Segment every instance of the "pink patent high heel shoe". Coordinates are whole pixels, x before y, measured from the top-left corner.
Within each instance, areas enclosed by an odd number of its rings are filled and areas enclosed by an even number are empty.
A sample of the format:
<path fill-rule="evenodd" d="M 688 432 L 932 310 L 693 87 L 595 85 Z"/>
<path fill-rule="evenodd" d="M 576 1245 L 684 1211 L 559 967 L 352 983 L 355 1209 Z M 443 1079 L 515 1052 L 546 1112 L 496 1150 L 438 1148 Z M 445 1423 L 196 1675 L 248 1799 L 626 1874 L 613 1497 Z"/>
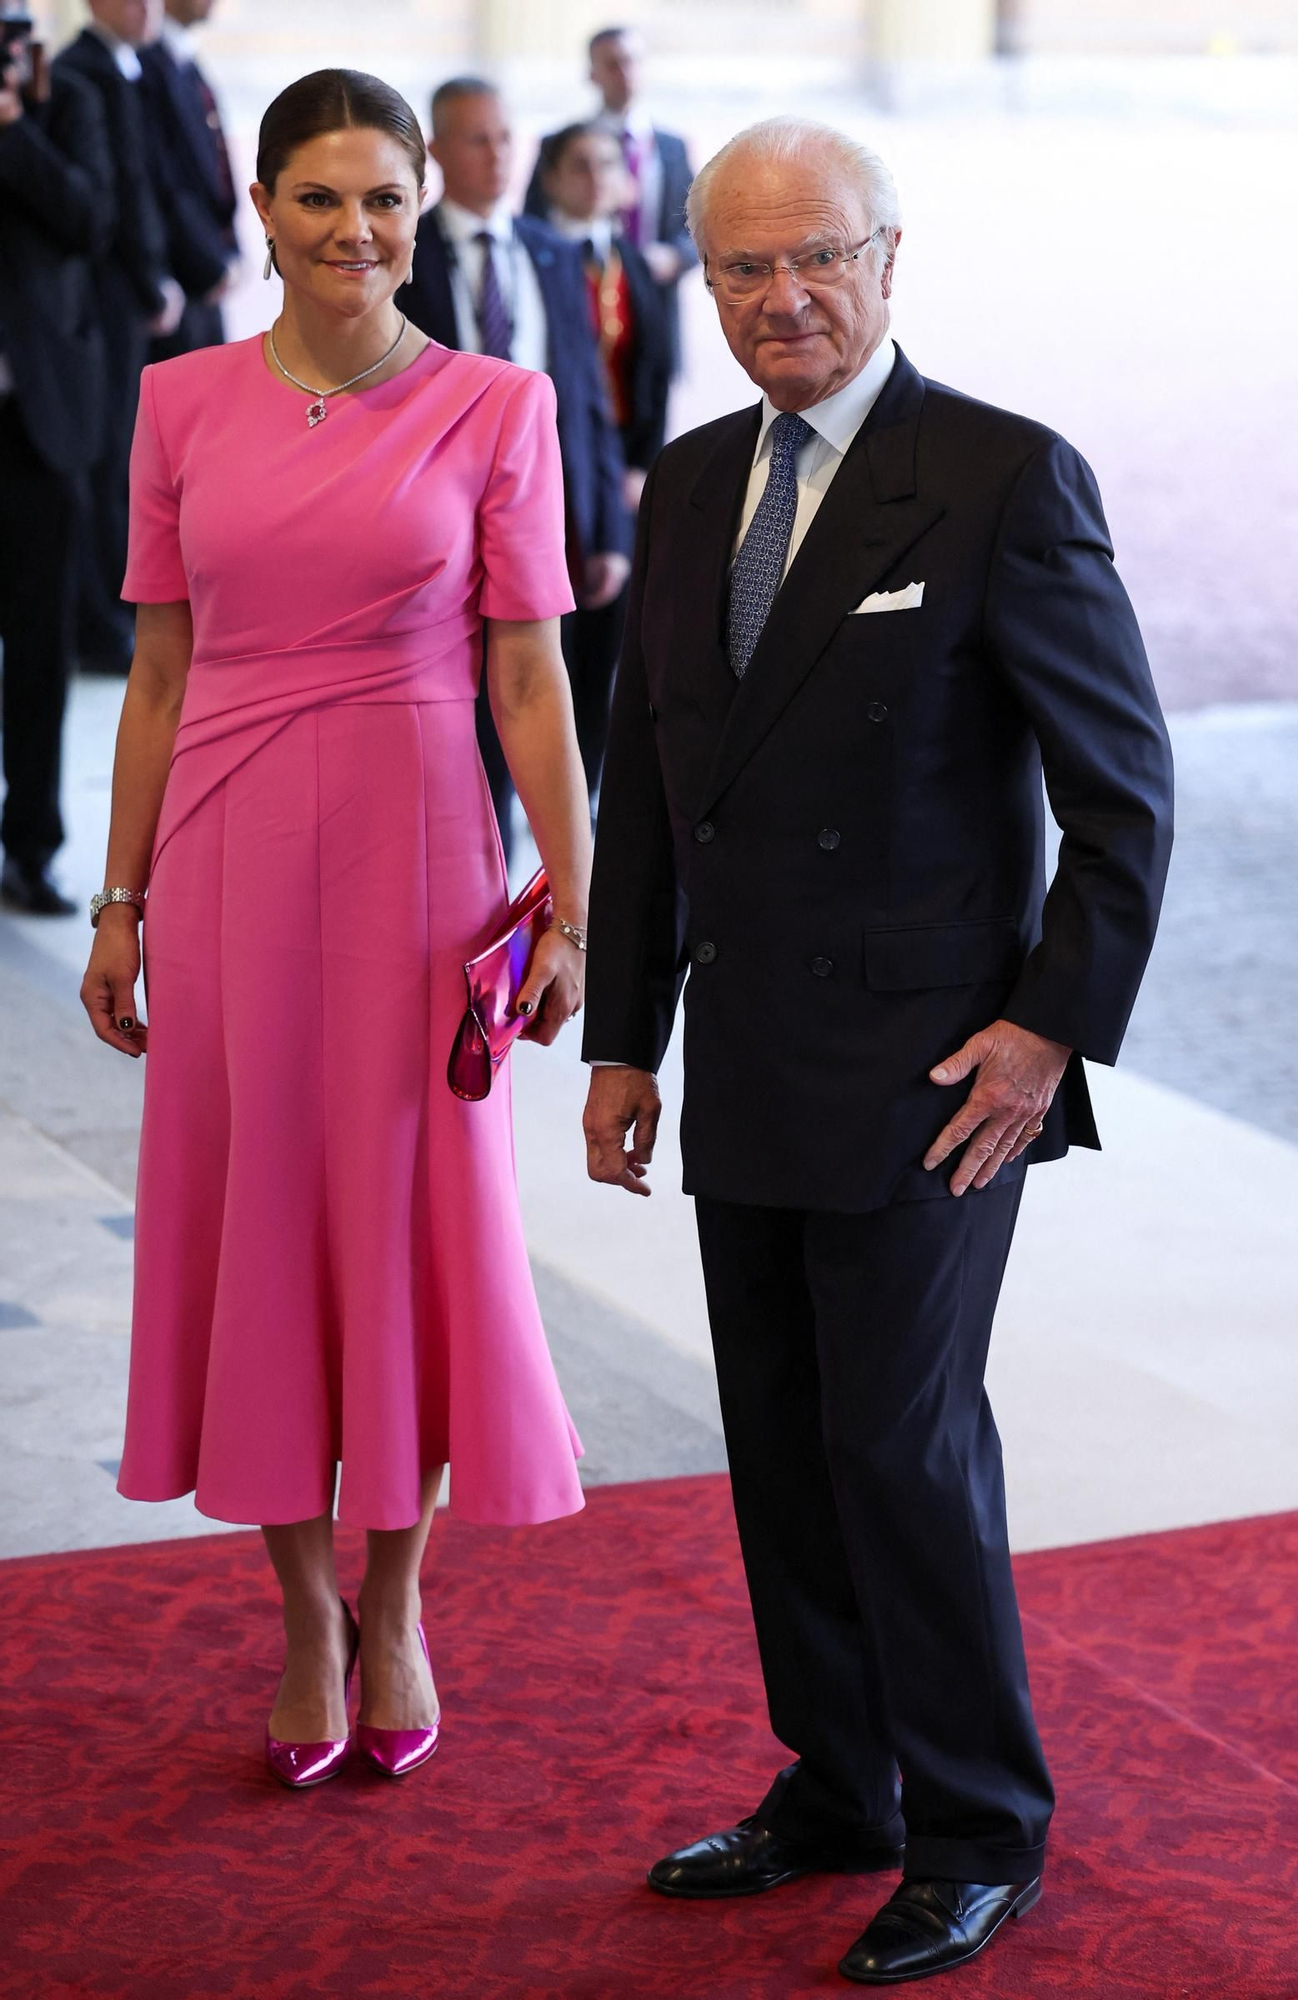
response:
<path fill-rule="evenodd" d="M 265 1748 L 266 1759 L 271 1772 L 287 1787 L 299 1789 L 321 1783 L 336 1775 L 348 1758 L 351 1746 L 350 1734 L 340 1739 L 309 1743 L 292 1743 L 273 1738 L 267 1729 Z M 344 1707 L 346 1711 L 359 1650 L 359 1629 L 348 1605 L 343 1601 L 349 1635 L 348 1658 L 344 1682 Z"/>
<path fill-rule="evenodd" d="M 438 1745 L 441 1711 L 430 1726 L 414 1729 L 387 1729 L 358 1723 L 355 1734 L 357 1747 L 380 1772 L 394 1779 L 409 1774 L 431 1758 Z M 426 1661 L 431 1666 L 423 1623 L 418 1626 L 418 1639 Z"/>

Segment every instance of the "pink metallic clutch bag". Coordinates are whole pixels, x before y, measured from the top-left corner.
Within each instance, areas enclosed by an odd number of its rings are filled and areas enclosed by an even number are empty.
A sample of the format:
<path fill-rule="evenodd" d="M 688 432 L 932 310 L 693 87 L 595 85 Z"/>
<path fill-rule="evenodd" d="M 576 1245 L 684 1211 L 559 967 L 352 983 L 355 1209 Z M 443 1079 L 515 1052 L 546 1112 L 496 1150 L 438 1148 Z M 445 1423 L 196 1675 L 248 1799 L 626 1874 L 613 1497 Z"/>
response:
<path fill-rule="evenodd" d="M 493 1078 L 518 1036 L 529 1024 L 529 1017 L 517 1014 L 515 1005 L 537 941 L 548 927 L 554 909 L 544 868 L 537 872 L 510 905 L 497 938 L 464 966 L 468 1003 L 449 1056 L 447 1078 L 450 1089 L 465 1101 L 480 1101 L 488 1096 Z"/>

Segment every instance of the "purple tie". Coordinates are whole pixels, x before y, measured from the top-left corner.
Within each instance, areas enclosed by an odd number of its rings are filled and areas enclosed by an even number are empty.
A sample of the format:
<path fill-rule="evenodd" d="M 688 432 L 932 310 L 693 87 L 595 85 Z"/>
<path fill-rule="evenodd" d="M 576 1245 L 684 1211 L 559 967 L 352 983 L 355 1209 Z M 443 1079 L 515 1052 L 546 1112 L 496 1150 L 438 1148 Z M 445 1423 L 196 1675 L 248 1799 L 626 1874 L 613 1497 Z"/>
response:
<path fill-rule="evenodd" d="M 484 354 L 507 360 L 511 358 L 513 327 L 500 288 L 493 255 L 494 238 L 489 231 L 480 231 L 474 238 L 483 250 L 482 276 L 475 310 L 480 342 L 480 351 Z"/>
<path fill-rule="evenodd" d="M 640 182 L 641 156 L 639 144 L 630 128 L 622 130 L 621 145 L 624 164 L 633 184 L 635 201 L 622 212 L 622 230 L 627 239 L 637 248 L 642 247 L 643 227 Z"/>

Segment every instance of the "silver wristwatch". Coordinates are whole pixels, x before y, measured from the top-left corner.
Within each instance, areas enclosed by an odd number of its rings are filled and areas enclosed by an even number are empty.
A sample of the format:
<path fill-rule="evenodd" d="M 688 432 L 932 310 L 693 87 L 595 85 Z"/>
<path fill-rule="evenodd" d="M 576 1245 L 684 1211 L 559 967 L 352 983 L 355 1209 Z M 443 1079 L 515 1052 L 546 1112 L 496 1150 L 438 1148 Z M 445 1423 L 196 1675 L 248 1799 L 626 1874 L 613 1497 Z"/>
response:
<path fill-rule="evenodd" d="M 89 911 L 92 928 L 96 928 L 102 911 L 108 905 L 116 903 L 130 903 L 143 913 L 147 893 L 120 887 L 112 887 L 95 894 L 90 900 Z"/>

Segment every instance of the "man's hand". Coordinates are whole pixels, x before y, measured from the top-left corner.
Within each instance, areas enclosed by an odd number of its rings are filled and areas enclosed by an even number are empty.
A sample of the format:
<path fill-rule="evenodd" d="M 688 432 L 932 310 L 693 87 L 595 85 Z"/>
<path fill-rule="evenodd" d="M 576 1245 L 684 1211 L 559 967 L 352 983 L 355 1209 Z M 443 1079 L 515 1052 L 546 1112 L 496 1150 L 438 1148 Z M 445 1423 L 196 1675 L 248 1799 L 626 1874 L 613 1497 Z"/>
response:
<path fill-rule="evenodd" d="M 0 72 L 0 130 L 16 123 L 23 117 L 24 108 L 20 82 L 20 71 L 16 62 L 9 62 Z"/>
<path fill-rule="evenodd" d="M 652 1192 L 644 1176 L 652 1158 L 661 1108 L 661 1100 L 656 1079 L 650 1072 L 628 1066 L 610 1064 L 593 1067 L 583 1122 L 589 1178 L 647 1197 Z M 631 1149 L 624 1150 L 624 1136 L 634 1127 Z"/>
<path fill-rule="evenodd" d="M 964 1046 L 929 1072 L 933 1081 L 944 1086 L 960 1083 L 976 1070 L 978 1077 L 968 1099 L 939 1135 L 923 1159 L 926 1170 L 933 1170 L 963 1143 L 966 1149 L 951 1182 L 951 1194 L 961 1196 L 970 1185 L 984 1189 L 1003 1165 L 1019 1156 L 1035 1139 L 1072 1052 L 1070 1048 L 1000 1019 L 970 1038 Z"/>
<path fill-rule="evenodd" d="M 148 321 L 148 330 L 153 337 L 166 338 L 175 332 L 179 325 L 185 309 L 186 295 L 183 289 L 172 276 L 164 276 L 160 282 L 164 302 L 160 311 Z"/>
<path fill-rule="evenodd" d="M 618 596 L 630 573 L 630 560 L 624 553 L 613 551 L 597 553 L 586 558 L 583 567 L 583 588 L 578 599 L 582 608 L 599 609 L 611 604 Z"/>
<path fill-rule="evenodd" d="M 644 246 L 643 255 L 653 277 L 659 285 L 671 284 L 680 276 L 682 265 L 681 253 L 670 244 L 655 242 Z"/>

